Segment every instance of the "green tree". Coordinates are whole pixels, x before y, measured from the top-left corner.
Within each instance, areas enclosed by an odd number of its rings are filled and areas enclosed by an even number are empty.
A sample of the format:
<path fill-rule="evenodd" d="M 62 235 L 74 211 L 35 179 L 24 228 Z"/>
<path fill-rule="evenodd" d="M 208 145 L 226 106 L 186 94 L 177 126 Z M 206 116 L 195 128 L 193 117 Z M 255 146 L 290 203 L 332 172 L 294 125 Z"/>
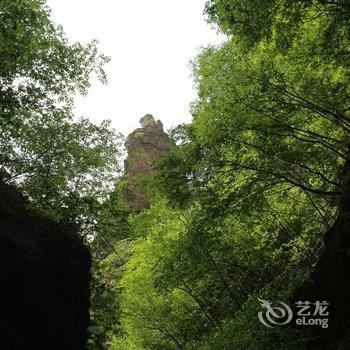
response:
<path fill-rule="evenodd" d="M 118 172 L 118 161 L 120 138 L 107 120 L 97 127 L 86 119 L 77 120 L 73 115 L 73 98 L 76 93 L 85 94 L 89 88 L 91 75 L 95 73 L 102 82 L 107 82 L 103 67 L 109 59 L 98 52 L 95 40 L 85 46 L 79 43 L 70 44 L 61 28 L 52 21 L 49 9 L 42 0 L 16 0 L 12 1 L 0 1 L 0 55 L 2 63 L 0 70 L 0 162 L 2 178 L 6 181 L 19 186 L 31 200 L 35 208 L 57 219 L 73 222 L 83 226 L 86 234 L 90 232 L 95 220 L 93 211 L 109 192 Z"/>
<path fill-rule="evenodd" d="M 346 311 L 347 306 L 338 302 L 346 299 L 348 276 L 347 261 L 350 192 L 349 169 L 349 14 L 347 1 L 235 0 L 209 0 L 206 9 L 210 21 L 227 35 L 227 41 L 220 46 L 205 48 L 194 62 L 194 73 L 198 89 L 198 99 L 192 106 L 193 122 L 176 130 L 174 134 L 178 147 L 158 161 L 156 179 L 151 188 L 150 208 L 140 213 L 123 213 L 119 216 L 127 221 L 131 240 L 127 262 L 114 268 L 113 253 L 106 261 L 110 274 L 119 273 L 111 284 L 120 313 L 115 334 L 108 333 L 108 345 L 116 349 L 189 349 L 193 350 L 226 349 L 306 349 L 309 341 L 306 332 L 293 328 L 279 328 L 267 329 L 258 321 L 259 299 L 292 301 L 293 297 L 314 272 L 314 266 L 333 258 L 328 266 L 316 276 L 334 296 L 335 313 L 342 322 L 335 323 L 337 335 L 346 335 Z M 327 230 L 330 238 L 323 243 L 323 235 Z M 164 194 L 152 189 L 159 186 Z M 322 249 L 324 258 L 319 260 Z"/>
<path fill-rule="evenodd" d="M 264 330 L 252 326 L 247 315 L 254 307 L 250 295 L 264 295 L 267 289 L 272 297 L 283 298 L 292 292 L 309 275 L 322 247 L 322 234 L 332 227 L 339 211 L 346 212 L 349 189 L 349 35 L 347 3 L 318 1 L 224 1 L 208 1 L 207 10 L 210 17 L 229 37 L 221 47 L 209 47 L 200 54 L 194 65 L 199 97 L 192 109 L 193 122 L 182 131 L 184 143 L 174 152 L 159 163 L 160 183 L 171 201 L 183 209 L 185 201 L 191 208 L 189 224 L 175 256 L 160 259 L 164 288 L 177 288 L 184 282 L 207 301 L 205 305 L 212 319 L 224 321 L 202 343 L 213 337 L 205 348 L 241 348 L 250 343 L 253 349 L 261 349 Z M 281 335 L 267 334 L 270 343 L 277 348 L 299 346 L 294 344 L 294 334 L 282 341 Z M 336 279 L 331 277 L 336 271 L 330 269 L 320 279 L 330 291 Z M 340 254 L 326 244 L 325 256 Z M 342 230 L 333 231 L 333 237 L 345 237 Z M 348 246 L 348 241 L 339 239 L 338 248 Z M 347 258 L 343 255 L 336 263 L 345 262 Z M 342 279 L 344 287 L 347 282 L 346 277 Z M 342 298 L 334 298 L 335 305 Z"/>

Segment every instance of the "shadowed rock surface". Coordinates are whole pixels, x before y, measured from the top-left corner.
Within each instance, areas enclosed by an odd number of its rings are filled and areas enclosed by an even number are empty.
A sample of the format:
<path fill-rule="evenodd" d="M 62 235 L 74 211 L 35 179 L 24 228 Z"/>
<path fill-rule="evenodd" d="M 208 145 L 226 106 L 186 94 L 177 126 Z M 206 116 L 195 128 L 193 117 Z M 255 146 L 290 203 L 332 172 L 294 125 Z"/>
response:
<path fill-rule="evenodd" d="M 148 208 L 147 191 L 147 178 L 151 177 L 154 174 L 153 163 L 161 154 L 168 153 L 171 149 L 173 145 L 171 140 L 168 135 L 164 132 L 162 123 L 158 119 L 156 122 L 152 115 L 148 114 L 140 119 L 141 128 L 137 129 L 128 136 L 126 143 L 126 147 L 128 156 L 125 162 L 125 174 L 129 180 L 129 184 L 125 190 L 125 200 L 134 208 L 138 210 L 144 210 Z"/>
<path fill-rule="evenodd" d="M 310 279 L 296 294 L 297 300 L 303 300 L 326 301 L 330 304 L 328 309 L 329 313 L 329 328 L 323 329 L 319 327 L 309 327 L 304 331 L 313 340 L 310 349 L 315 350 L 345 350 L 350 349 L 350 240 L 350 162 L 347 161 L 345 167 L 345 183 L 337 219 L 331 228 L 326 233 L 324 237 L 325 250 L 315 267 Z"/>
<path fill-rule="evenodd" d="M 339 215 L 334 225 L 327 233 L 325 237 L 325 244 L 326 248 L 324 253 L 317 265 L 311 280 L 311 284 L 309 293 L 314 300 L 326 301 L 330 303 L 329 312 L 329 329 L 319 331 L 317 345 L 319 349 L 350 349 L 350 251 L 350 200 L 348 198 Z"/>
<path fill-rule="evenodd" d="M 17 190 L 0 182 L 0 332 L 0 349 L 12 350 L 39 349 L 58 349 L 85 349 L 87 337 L 87 329 L 89 325 L 89 290 L 91 261 L 89 251 L 83 244 L 73 228 L 59 224 L 47 219 L 29 214 L 25 207 L 26 201 Z"/>

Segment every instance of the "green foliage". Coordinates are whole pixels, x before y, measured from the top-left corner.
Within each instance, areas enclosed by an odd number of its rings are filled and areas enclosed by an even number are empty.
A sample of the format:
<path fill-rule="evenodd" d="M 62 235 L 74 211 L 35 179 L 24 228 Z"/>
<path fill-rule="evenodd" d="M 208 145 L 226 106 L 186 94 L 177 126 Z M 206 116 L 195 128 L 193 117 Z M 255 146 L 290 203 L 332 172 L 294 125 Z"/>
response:
<path fill-rule="evenodd" d="M 120 137 L 106 120 L 98 126 L 91 123 L 86 119 L 77 120 L 73 118 L 73 98 L 76 93 L 86 93 L 90 85 L 89 81 L 92 74 L 96 74 L 103 83 L 107 80 L 102 66 L 110 59 L 98 53 L 95 40 L 85 46 L 78 43 L 70 44 L 64 34 L 63 30 L 51 21 L 50 11 L 42 0 L 23 0 L 5 1 L 1 0 L 0 5 L 0 55 L 2 64 L 0 70 L 0 171 L 4 180 L 18 186 L 31 200 L 34 208 L 58 220 L 63 220 L 91 227 L 94 213 L 90 210 L 105 198 L 115 180 L 118 169 L 117 157 L 119 153 Z M 92 232 L 85 230 L 85 235 Z"/>
<path fill-rule="evenodd" d="M 135 133 L 134 136 L 136 138 L 141 138 L 146 134 L 144 132 L 140 131 L 139 131 Z"/>
<path fill-rule="evenodd" d="M 125 187 L 127 183 L 127 179 L 119 179 L 113 190 L 109 194 L 108 199 L 101 204 L 96 209 L 96 230 L 100 236 L 95 238 L 94 245 L 99 244 L 103 241 L 105 243 L 111 241 L 117 242 L 125 239 L 130 236 L 130 231 L 129 218 L 132 213 L 132 210 L 129 205 L 124 199 L 124 195 Z"/>
<path fill-rule="evenodd" d="M 120 300 L 121 288 L 120 283 L 123 267 L 131 254 L 131 246 L 129 240 L 125 239 L 117 243 L 112 252 L 103 260 L 95 259 L 94 261 L 92 287 L 91 308 L 91 324 L 90 331 L 91 335 L 88 348 L 92 350 L 103 349 L 107 347 L 112 336 L 116 336 L 121 334 L 121 329 L 119 320 L 121 311 Z"/>
<path fill-rule="evenodd" d="M 121 322 L 125 333 L 124 337 L 115 339 L 115 348 L 129 348 L 142 349 L 146 348 L 159 349 L 176 349 L 185 345 L 189 338 L 198 336 L 202 327 L 200 322 L 203 318 L 193 300 L 186 292 L 179 288 L 159 292 L 155 275 L 162 276 L 158 271 L 158 265 L 161 259 L 172 254 L 174 250 L 178 236 L 184 226 L 179 218 L 181 214 L 176 211 L 169 211 L 166 207 L 165 200 L 161 200 L 148 211 L 134 218 L 131 224 L 137 229 L 143 227 L 145 237 L 138 240 L 134 246 L 134 253 L 131 260 L 127 263 L 125 272 L 122 279 L 121 285 L 123 289 L 122 299 L 123 315 Z"/>
<path fill-rule="evenodd" d="M 304 262 L 307 240 L 299 236 L 292 239 L 285 238 L 294 234 L 286 229 L 274 238 L 270 233 L 279 229 L 263 221 L 264 216 L 256 216 L 254 221 L 247 223 L 247 218 L 239 223 L 239 217 L 229 217 L 220 226 L 207 231 L 206 227 L 198 228 L 198 216 L 204 214 L 193 209 L 186 212 L 168 208 L 166 200 L 157 200 L 149 210 L 134 217 L 130 222 L 131 228 L 141 236 L 133 245 L 134 253 L 126 265 L 121 281 L 118 285 L 121 289 L 118 298 L 121 302 L 121 332 L 114 336 L 113 344 L 116 349 L 210 349 L 223 348 L 232 349 L 234 343 L 237 349 L 244 344 L 249 344 L 259 350 L 264 339 L 276 341 L 290 339 L 291 343 L 295 336 L 289 329 L 266 336 L 264 328 L 257 320 L 258 297 L 264 297 L 275 300 L 286 300 L 295 287 L 299 286 L 308 274 L 308 270 L 300 267 L 300 263 Z M 295 217 L 302 214 L 294 212 Z M 254 299 L 249 296 L 255 293 Z"/>
<path fill-rule="evenodd" d="M 97 265 L 96 285 L 102 285 L 100 293 L 94 294 L 93 319 L 102 332 L 95 336 L 94 344 L 118 350 L 171 349 L 205 350 L 215 349 L 307 349 L 309 340 L 300 329 L 289 327 L 266 328 L 258 321 L 259 299 L 292 302 L 295 293 L 308 279 L 322 248 L 322 236 L 332 225 L 344 193 L 349 187 L 349 178 L 345 171 L 349 158 L 350 107 L 349 102 L 349 2 L 272 0 L 259 1 L 210 0 L 206 8 L 209 19 L 229 36 L 221 46 L 205 48 L 195 61 L 194 68 L 199 98 L 192 106 L 193 122 L 174 131 L 174 139 L 178 146 L 169 154 L 158 160 L 156 179 L 146 175 L 136 179 L 142 194 L 146 190 L 151 208 L 138 214 L 127 209 L 120 194 L 106 202 L 106 233 L 110 240 L 121 223 L 130 239 L 119 246 L 120 235 L 116 234 L 116 250 Z M 112 313 L 110 307 L 117 310 L 117 315 Z"/>
<path fill-rule="evenodd" d="M 278 1 L 272 0 L 263 0 L 259 1 L 253 0 L 211 0 L 206 3 L 206 12 L 211 23 L 217 24 L 222 31 L 227 34 L 233 34 L 244 35 L 245 39 L 249 39 L 253 41 L 257 41 L 262 37 L 271 34 L 271 25 L 276 7 L 278 6 Z"/>
<path fill-rule="evenodd" d="M 195 61 L 194 70 L 199 96 L 192 108 L 193 122 L 176 130 L 173 136 L 179 146 L 157 162 L 156 186 L 164 193 L 160 196 L 151 183 L 146 184 L 152 195 L 150 210 L 130 215 L 128 221 L 133 250 L 116 285 L 120 288 L 115 296 L 120 308 L 119 329 L 110 339 L 111 348 L 128 350 L 161 349 L 212 350 L 221 349 L 306 349 L 309 341 L 299 329 L 290 327 L 267 329 L 258 322 L 257 314 L 261 309 L 257 299 L 291 302 L 295 292 L 306 281 L 319 257 L 323 233 L 331 227 L 345 192 L 349 190 L 349 181 L 344 170 L 349 162 L 350 119 L 349 92 L 349 21 L 348 2 L 272 0 L 213 0 L 208 2 L 206 9 L 209 19 L 229 36 L 222 46 L 205 48 Z"/>
<path fill-rule="evenodd" d="M 191 134 L 191 127 L 182 125 L 173 130 L 173 136 L 174 143 L 178 142 L 178 147 L 175 147 L 171 153 L 159 157 L 155 164 L 156 173 L 155 178 L 157 187 L 166 195 L 169 202 L 172 206 L 178 206 L 181 208 L 186 208 L 190 202 L 194 199 L 195 195 L 193 190 L 196 184 L 200 182 L 200 173 L 197 173 L 197 169 L 195 165 L 201 158 L 200 149 L 195 142 L 190 143 L 188 140 L 187 134 Z"/>

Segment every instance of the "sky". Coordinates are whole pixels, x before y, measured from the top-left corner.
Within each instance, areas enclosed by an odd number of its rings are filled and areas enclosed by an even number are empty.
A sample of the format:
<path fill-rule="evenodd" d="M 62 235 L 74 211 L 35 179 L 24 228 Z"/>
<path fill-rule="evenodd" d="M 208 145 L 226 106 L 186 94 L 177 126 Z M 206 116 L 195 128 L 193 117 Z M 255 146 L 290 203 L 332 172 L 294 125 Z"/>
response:
<path fill-rule="evenodd" d="M 105 119 L 111 119 L 116 130 L 126 135 L 139 126 L 139 118 L 149 113 L 162 121 L 166 129 L 191 120 L 189 109 L 190 102 L 196 99 L 196 93 L 191 75 L 190 61 L 199 53 L 201 47 L 219 43 L 223 40 L 206 21 L 203 12 L 205 0 L 84 0 L 46 0 L 52 11 L 52 16 L 55 22 L 62 25 L 70 41 L 86 43 L 93 39 L 98 39 L 100 51 L 112 58 L 111 62 L 107 64 L 106 69 L 109 81 L 107 85 L 102 85 L 95 77 L 92 81 L 92 86 L 87 97 L 77 96 L 75 100 L 75 115 L 87 117 L 97 123 Z"/>

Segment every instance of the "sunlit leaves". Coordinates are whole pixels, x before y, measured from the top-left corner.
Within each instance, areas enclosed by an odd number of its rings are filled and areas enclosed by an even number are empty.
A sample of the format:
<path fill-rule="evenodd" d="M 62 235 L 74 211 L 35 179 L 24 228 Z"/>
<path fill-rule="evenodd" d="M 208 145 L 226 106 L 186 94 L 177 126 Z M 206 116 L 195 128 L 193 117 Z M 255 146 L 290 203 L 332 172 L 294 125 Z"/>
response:
<path fill-rule="evenodd" d="M 76 93 L 86 93 L 90 85 L 91 74 L 95 74 L 105 83 L 106 77 L 102 67 L 109 59 L 98 52 L 97 43 L 93 41 L 85 46 L 79 43 L 70 44 L 62 29 L 52 21 L 49 10 L 42 0 L 15 0 L 13 1 L 0 1 L 0 55 L 2 63 L 0 70 L 0 135 L 1 172 L 5 179 L 20 187 L 31 200 L 36 208 L 57 219 L 79 223 L 88 217 L 93 202 L 100 201 L 105 198 L 116 178 L 118 171 L 118 157 L 120 146 L 120 138 L 108 121 L 98 126 L 83 118 L 78 120 L 73 117 L 73 98 Z"/>

